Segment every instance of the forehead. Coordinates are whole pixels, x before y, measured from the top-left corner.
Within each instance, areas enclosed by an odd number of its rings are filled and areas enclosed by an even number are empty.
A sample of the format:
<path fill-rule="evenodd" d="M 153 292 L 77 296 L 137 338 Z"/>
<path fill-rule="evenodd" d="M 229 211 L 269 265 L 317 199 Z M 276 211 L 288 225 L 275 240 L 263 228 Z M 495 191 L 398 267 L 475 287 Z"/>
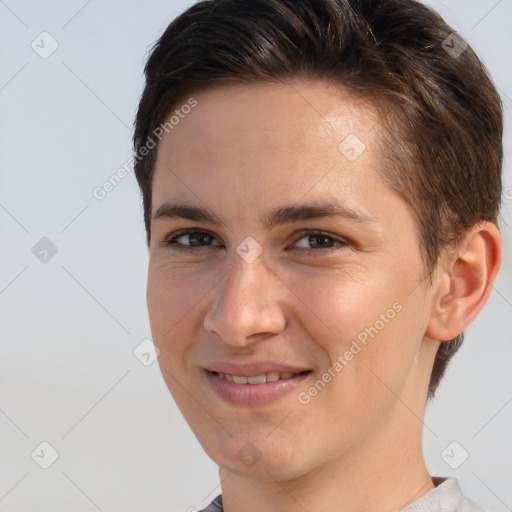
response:
<path fill-rule="evenodd" d="M 337 169 L 329 178 L 344 176 L 346 186 L 350 186 L 350 178 L 357 174 L 359 179 L 370 179 L 380 164 L 379 142 L 382 128 L 378 121 L 378 111 L 373 105 L 337 87 L 320 82 L 294 82 L 279 84 L 229 84 L 191 95 L 198 105 L 181 119 L 178 124 L 166 133 L 159 145 L 154 181 L 154 194 L 158 195 L 158 187 L 165 181 L 184 177 L 205 183 L 213 181 L 219 185 L 223 184 L 253 186 L 257 179 L 276 183 L 281 178 L 288 187 L 321 178 L 332 169 Z"/>
<path fill-rule="evenodd" d="M 236 142 L 240 144 L 259 137 L 263 141 L 277 144 L 313 141 L 317 144 L 319 138 L 334 142 L 338 141 L 345 132 L 357 134 L 363 139 L 369 129 L 374 128 L 378 118 L 378 112 L 374 105 L 346 90 L 321 82 L 296 80 L 283 83 L 241 83 L 219 86 L 193 95 L 198 105 L 169 134 L 169 139 L 176 134 L 181 140 L 187 135 L 201 135 L 201 142 L 208 147 L 216 147 L 215 143 L 224 142 L 226 135 L 235 135 Z M 195 138 L 190 136 L 189 143 L 193 143 Z"/>

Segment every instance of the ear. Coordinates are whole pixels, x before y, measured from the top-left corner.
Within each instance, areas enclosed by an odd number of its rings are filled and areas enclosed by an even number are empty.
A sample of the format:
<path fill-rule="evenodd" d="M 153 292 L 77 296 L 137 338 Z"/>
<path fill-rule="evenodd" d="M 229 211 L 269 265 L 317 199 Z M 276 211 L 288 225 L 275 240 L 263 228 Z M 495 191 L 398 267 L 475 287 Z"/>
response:
<path fill-rule="evenodd" d="M 435 284 L 437 288 L 432 305 L 431 317 L 425 334 L 434 339 L 441 341 L 447 341 L 457 337 L 474 320 L 485 304 L 490 294 L 501 264 L 502 256 L 502 248 L 500 235 L 497 227 L 489 222 L 483 221 L 471 227 L 458 248 L 440 263 L 438 274 Z"/>

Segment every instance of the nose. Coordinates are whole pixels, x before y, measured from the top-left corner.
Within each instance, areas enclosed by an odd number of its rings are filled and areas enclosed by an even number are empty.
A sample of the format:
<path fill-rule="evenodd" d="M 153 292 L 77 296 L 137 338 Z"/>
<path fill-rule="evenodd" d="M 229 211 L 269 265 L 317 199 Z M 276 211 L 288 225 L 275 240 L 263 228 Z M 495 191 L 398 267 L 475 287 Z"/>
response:
<path fill-rule="evenodd" d="M 262 255 L 250 264 L 234 253 L 232 265 L 224 277 L 215 289 L 213 301 L 204 318 L 204 326 L 206 330 L 219 336 L 224 342 L 234 346 L 248 346 L 263 338 L 278 334 L 284 330 L 286 320 L 283 309 L 283 285 L 277 277 L 267 266 Z"/>

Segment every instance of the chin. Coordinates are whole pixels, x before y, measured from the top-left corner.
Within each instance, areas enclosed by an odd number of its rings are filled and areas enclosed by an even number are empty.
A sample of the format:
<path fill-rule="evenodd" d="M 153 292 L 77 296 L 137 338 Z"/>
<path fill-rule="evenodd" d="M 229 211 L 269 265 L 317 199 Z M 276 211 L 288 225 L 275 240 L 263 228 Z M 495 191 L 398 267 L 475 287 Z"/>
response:
<path fill-rule="evenodd" d="M 261 434 L 250 436 L 236 436 L 224 438 L 223 442 L 202 444 L 203 448 L 210 458 L 221 468 L 241 476 L 251 477 L 271 481 L 277 480 L 282 481 L 296 478 L 307 472 L 303 449 L 297 449 L 276 437 L 273 441 Z"/>

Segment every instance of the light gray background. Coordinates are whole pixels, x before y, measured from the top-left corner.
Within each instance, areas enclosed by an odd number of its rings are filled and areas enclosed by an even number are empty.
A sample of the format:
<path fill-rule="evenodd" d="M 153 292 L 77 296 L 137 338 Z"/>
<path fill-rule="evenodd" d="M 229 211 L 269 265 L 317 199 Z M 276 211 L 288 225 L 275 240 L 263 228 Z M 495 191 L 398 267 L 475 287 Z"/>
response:
<path fill-rule="evenodd" d="M 3 244 L 0 254 L 0 504 L 1 512 L 185 511 L 192 507 L 201 508 L 220 492 L 216 465 L 208 459 L 183 420 L 165 386 L 156 363 L 146 368 L 132 353 L 136 346 L 150 335 L 145 302 L 147 260 L 139 195 L 132 173 L 101 202 L 93 197 L 92 190 L 106 181 L 131 155 L 132 121 L 142 88 L 142 68 L 149 48 L 173 18 L 193 2 L 183 0 L 142 2 L 85 0 L 36 2 L 0 0 L 0 227 Z M 512 0 L 430 2 L 468 40 L 487 65 L 503 97 L 506 116 L 506 166 L 504 180 L 508 191 L 501 225 L 505 250 L 504 264 L 491 299 L 467 333 L 465 341 L 426 416 L 424 434 L 426 460 L 431 473 L 458 477 L 464 492 L 491 512 L 512 511 L 512 379 L 511 372 L 512 282 L 511 261 L 512 177 L 511 173 L 512 45 Z M 43 440 L 51 444 L 60 456 L 46 471 L 30 457 Z M 30 45 L 45 30 L 58 42 L 58 50 L 43 60 Z M 45 263 L 36 258 L 31 249 L 44 236 L 55 244 L 59 252 Z M 460 461 L 466 450 L 470 457 L 457 469 L 452 469 L 440 455 L 453 441 L 457 441 L 451 459 Z"/>

